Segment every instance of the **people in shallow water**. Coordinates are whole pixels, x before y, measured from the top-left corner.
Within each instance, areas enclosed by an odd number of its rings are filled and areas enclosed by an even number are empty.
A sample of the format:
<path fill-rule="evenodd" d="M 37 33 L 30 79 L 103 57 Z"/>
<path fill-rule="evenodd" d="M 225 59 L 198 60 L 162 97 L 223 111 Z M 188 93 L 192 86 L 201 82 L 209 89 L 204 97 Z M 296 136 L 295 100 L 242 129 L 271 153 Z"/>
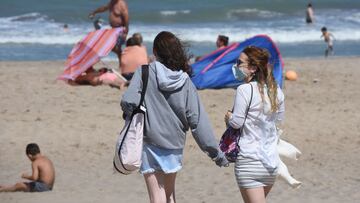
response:
<path fill-rule="evenodd" d="M 333 34 L 328 31 L 326 27 L 322 27 L 321 31 L 322 33 L 321 38 L 323 37 L 325 42 L 327 43 L 327 48 L 325 50 L 325 57 L 328 57 L 329 53 L 332 55 L 334 54 L 333 47 L 333 41 L 335 38 Z"/>
<path fill-rule="evenodd" d="M 314 11 L 311 3 L 309 3 L 306 10 L 306 22 L 307 24 L 311 24 L 314 23 Z"/>

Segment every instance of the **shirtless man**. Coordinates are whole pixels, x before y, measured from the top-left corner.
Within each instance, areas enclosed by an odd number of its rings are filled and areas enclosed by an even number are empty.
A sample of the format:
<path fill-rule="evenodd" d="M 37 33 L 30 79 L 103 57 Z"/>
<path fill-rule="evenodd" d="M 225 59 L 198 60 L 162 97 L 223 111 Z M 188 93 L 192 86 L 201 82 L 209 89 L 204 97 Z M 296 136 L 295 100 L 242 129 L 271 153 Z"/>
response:
<path fill-rule="evenodd" d="M 17 191 L 30 192 L 41 192 L 48 191 L 52 190 L 54 184 L 55 178 L 55 172 L 54 167 L 51 161 L 46 157 L 41 154 L 38 145 L 34 143 L 29 143 L 26 148 L 26 154 L 32 163 L 32 174 L 30 175 L 23 173 L 21 177 L 25 179 L 31 180 L 31 182 L 19 182 L 12 186 L 4 186 L 0 185 L 0 192 L 13 192 Z"/>
<path fill-rule="evenodd" d="M 128 31 L 129 31 L 129 21 L 128 8 L 127 4 L 125 0 L 109 0 L 111 1 L 107 4 L 98 8 L 92 12 L 87 16 L 91 19 L 94 18 L 97 13 L 106 12 L 104 11 L 109 11 L 109 22 L 112 28 L 123 27 L 124 29 L 123 33 L 120 35 L 115 46 L 113 50 L 117 55 L 119 60 L 119 64 L 120 64 L 121 58 L 121 45 L 125 43 Z"/>
<path fill-rule="evenodd" d="M 307 24 L 311 24 L 314 23 L 314 12 L 312 6 L 312 5 L 313 4 L 309 3 L 306 10 L 306 22 Z"/>
<path fill-rule="evenodd" d="M 327 47 L 325 51 L 325 57 L 328 57 L 329 53 L 330 52 L 333 56 L 333 40 L 335 40 L 335 38 L 333 34 L 329 32 L 328 32 L 326 27 L 322 27 L 321 31 L 322 33 L 321 38 L 323 37 L 325 42 L 327 43 Z"/>

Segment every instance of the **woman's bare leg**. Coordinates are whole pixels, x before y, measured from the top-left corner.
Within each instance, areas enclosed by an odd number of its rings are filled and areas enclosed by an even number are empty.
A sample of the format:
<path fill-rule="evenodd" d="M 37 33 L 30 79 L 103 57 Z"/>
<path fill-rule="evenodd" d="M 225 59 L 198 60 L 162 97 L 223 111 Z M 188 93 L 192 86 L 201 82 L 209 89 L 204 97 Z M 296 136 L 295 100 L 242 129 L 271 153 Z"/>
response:
<path fill-rule="evenodd" d="M 265 199 L 272 188 L 273 185 L 269 185 L 271 186 L 266 186 L 264 187 L 264 191 Z"/>
<path fill-rule="evenodd" d="M 259 187 L 257 188 L 249 188 L 251 189 L 244 188 L 240 188 L 240 191 L 242 196 L 245 203 L 265 203 L 265 194 L 264 187 Z"/>
<path fill-rule="evenodd" d="M 168 203 L 176 203 L 175 194 L 175 187 L 176 173 L 171 173 L 169 174 L 165 174 L 164 177 L 164 185 L 165 191 L 167 202 Z"/>
<path fill-rule="evenodd" d="M 163 174 L 157 173 L 152 173 L 148 174 L 144 174 L 145 181 L 147 186 L 148 193 L 150 201 L 150 203 L 164 203 L 166 202 L 166 198 L 164 186 L 164 179 Z"/>

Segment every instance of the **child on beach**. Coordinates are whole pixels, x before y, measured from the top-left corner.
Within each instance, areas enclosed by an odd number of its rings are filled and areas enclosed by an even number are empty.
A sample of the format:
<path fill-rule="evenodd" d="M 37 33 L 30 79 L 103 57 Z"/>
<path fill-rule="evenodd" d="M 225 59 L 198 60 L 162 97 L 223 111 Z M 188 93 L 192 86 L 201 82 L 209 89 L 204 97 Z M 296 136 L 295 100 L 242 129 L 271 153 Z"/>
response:
<path fill-rule="evenodd" d="M 156 36 L 153 45 L 153 53 L 156 58 L 155 61 L 149 64 L 149 71 L 147 88 L 144 101 L 146 108 L 144 140 L 142 155 L 142 163 L 140 170 L 144 177 L 147 186 L 150 202 L 154 203 L 161 202 L 167 202 L 171 203 L 176 202 L 175 197 L 175 186 L 176 174 L 182 167 L 183 151 L 186 138 L 186 132 L 190 128 L 193 136 L 200 147 L 219 166 L 227 166 L 228 162 L 223 153 L 220 151 L 208 118 L 195 87 L 190 78 L 191 68 L 188 63 L 189 58 L 181 41 L 173 34 L 169 32 L 163 31 Z M 141 73 L 142 68 L 138 68 L 135 73 L 126 92 L 123 94 L 121 105 L 123 111 L 128 118 L 133 111 L 138 106 L 142 86 Z"/>
<path fill-rule="evenodd" d="M 335 40 L 335 38 L 333 34 L 329 32 L 328 32 L 326 27 L 322 27 L 321 31 L 322 33 L 321 37 L 319 38 L 322 38 L 323 37 L 325 42 L 327 43 L 327 47 L 325 51 L 325 57 L 328 57 L 330 51 L 331 55 L 335 54 L 334 53 L 333 48 L 333 40 Z"/>
<path fill-rule="evenodd" d="M 233 113 L 229 112 L 225 113 L 225 122 L 235 129 L 243 128 L 239 141 L 240 150 L 235 165 L 235 176 L 243 199 L 245 203 L 264 202 L 274 183 L 278 172 L 279 158 L 277 150 L 277 144 L 278 138 L 275 123 L 282 120 L 284 113 L 284 96 L 282 91 L 277 84 L 272 74 L 269 64 L 269 53 L 264 49 L 252 46 L 244 49 L 237 60 L 233 67 L 233 74 L 236 79 L 245 83 L 239 86 L 236 91 Z M 246 114 L 246 110 L 249 107 L 245 124 L 244 119 Z"/>
<path fill-rule="evenodd" d="M 32 163 L 32 174 L 30 175 L 23 173 L 21 177 L 22 178 L 30 180 L 32 182 L 19 182 L 12 186 L 4 186 L 0 185 L 0 192 L 13 192 L 17 191 L 32 192 L 41 192 L 48 191 L 52 190 L 54 184 L 55 178 L 55 172 L 54 167 L 51 161 L 45 156 L 40 153 L 40 150 L 38 145 L 34 143 L 29 143 L 26 148 L 26 154 Z"/>

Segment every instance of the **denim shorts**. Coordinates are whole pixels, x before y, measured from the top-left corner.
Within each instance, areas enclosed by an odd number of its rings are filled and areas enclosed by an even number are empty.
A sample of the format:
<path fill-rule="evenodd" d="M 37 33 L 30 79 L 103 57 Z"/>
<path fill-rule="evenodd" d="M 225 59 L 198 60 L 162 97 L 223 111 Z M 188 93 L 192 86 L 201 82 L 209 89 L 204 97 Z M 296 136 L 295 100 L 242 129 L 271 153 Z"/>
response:
<path fill-rule="evenodd" d="M 150 144 L 144 143 L 143 147 L 142 156 L 142 163 L 140 168 L 140 172 L 141 174 L 145 174 L 157 172 L 172 173 L 178 172 L 182 167 L 183 149 L 168 149 L 160 148 L 156 146 Z"/>

